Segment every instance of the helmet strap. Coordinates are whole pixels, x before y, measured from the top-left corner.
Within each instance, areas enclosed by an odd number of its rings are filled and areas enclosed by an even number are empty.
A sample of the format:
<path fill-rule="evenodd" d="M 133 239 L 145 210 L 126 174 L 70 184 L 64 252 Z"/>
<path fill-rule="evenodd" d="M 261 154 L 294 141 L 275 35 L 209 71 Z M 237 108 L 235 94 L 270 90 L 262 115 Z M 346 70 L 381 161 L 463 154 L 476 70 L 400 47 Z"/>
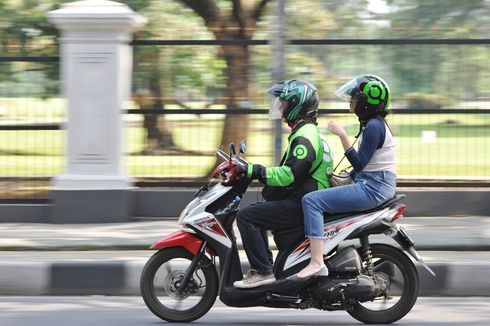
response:
<path fill-rule="evenodd" d="M 359 118 L 360 125 L 359 126 L 359 130 L 356 136 L 355 137 L 356 139 L 360 136 L 366 125 L 368 121 L 368 119 L 363 119 Z"/>

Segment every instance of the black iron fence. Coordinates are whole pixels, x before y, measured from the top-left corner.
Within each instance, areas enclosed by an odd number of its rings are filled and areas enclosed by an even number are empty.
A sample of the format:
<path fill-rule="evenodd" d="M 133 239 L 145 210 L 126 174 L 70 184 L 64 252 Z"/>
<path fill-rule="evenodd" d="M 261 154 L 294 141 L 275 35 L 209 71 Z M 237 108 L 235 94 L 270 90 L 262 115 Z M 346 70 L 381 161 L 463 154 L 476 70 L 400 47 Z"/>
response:
<path fill-rule="evenodd" d="M 490 40 L 289 40 L 285 54 L 287 78 L 303 78 L 311 81 L 319 88 L 321 99 L 319 125 L 339 160 L 343 152 L 337 138 L 327 132 L 326 127 L 329 119 L 336 119 L 345 126 L 349 134 L 355 136 L 358 121 L 331 95 L 341 82 L 362 72 L 371 72 L 382 76 L 390 82 L 394 96 L 392 103 L 393 113 L 388 120 L 397 140 L 398 170 L 401 185 L 464 186 L 487 186 L 490 174 L 490 93 L 485 85 L 490 84 L 490 69 L 487 64 L 490 54 Z M 206 178 L 215 161 L 213 150 L 220 144 L 225 129 L 224 120 L 227 115 L 236 115 L 248 121 L 246 136 L 249 149 L 247 156 L 250 161 L 268 165 L 273 164 L 273 126 L 267 118 L 268 101 L 264 91 L 270 85 L 270 48 L 267 40 L 195 40 L 189 41 L 135 40 L 135 53 L 133 98 L 125 118 L 125 153 L 127 172 L 133 176 L 138 186 L 155 187 L 193 186 L 198 181 Z M 49 197 L 51 177 L 63 172 L 64 164 L 66 105 L 57 92 L 59 80 L 52 75 L 58 68 L 59 57 L 18 57 L 0 57 L 0 198 L 8 200 L 41 199 Z M 238 45 L 250 47 L 250 65 L 247 78 L 250 82 L 249 96 L 232 109 L 227 106 L 227 70 L 221 47 Z M 289 131 L 284 125 L 283 140 L 284 145 Z M 148 55 L 149 51 L 157 56 Z"/>

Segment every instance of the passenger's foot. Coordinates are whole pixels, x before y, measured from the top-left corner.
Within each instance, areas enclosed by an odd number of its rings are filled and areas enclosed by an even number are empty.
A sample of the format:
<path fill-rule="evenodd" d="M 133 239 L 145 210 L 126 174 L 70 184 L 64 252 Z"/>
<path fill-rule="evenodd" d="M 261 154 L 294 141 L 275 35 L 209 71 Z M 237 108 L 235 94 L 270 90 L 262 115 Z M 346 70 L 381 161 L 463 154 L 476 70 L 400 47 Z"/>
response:
<path fill-rule="evenodd" d="M 318 268 L 317 266 L 313 265 L 309 265 L 296 274 L 289 277 L 287 279 L 291 281 L 295 281 L 297 282 L 306 280 L 314 276 L 321 276 L 325 277 L 329 275 L 327 267 L 323 265 Z"/>
<path fill-rule="evenodd" d="M 255 269 L 250 269 L 244 276 L 243 280 L 239 281 L 236 281 L 233 283 L 234 287 L 241 288 L 252 288 L 257 287 L 263 285 L 272 283 L 276 281 L 274 274 L 263 275 L 258 273 Z"/>

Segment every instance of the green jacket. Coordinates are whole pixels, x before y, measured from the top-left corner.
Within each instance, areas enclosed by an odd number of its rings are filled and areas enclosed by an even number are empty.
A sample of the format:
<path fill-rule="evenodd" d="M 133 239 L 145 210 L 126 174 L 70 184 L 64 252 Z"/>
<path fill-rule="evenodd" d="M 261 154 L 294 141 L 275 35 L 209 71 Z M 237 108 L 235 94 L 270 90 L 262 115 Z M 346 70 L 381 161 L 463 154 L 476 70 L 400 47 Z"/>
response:
<path fill-rule="evenodd" d="M 291 189 L 292 193 L 301 196 L 309 192 L 330 187 L 326 172 L 333 169 L 333 156 L 331 151 L 326 142 L 322 137 L 315 122 L 308 122 L 298 127 L 288 138 L 288 147 L 279 166 L 273 167 L 266 167 L 257 164 L 249 165 L 247 174 L 249 178 L 257 179 L 266 185 L 288 187 Z"/>

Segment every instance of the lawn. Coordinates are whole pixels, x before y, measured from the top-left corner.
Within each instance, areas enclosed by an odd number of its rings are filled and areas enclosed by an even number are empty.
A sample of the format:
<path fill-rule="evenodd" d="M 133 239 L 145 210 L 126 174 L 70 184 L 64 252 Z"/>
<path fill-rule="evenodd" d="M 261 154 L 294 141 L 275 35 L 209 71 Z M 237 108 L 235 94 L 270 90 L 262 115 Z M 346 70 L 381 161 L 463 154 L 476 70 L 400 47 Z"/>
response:
<path fill-rule="evenodd" d="M 490 178 L 490 114 L 424 115 L 394 114 L 388 121 L 394 133 L 397 144 L 398 175 L 402 177 L 457 177 Z M 129 175 L 145 176 L 178 177 L 184 176 L 192 178 L 205 175 L 214 162 L 212 154 L 220 139 L 223 125 L 223 115 L 168 115 L 168 124 L 174 140 L 181 152 L 158 151 L 150 155 L 142 155 L 145 144 L 145 131 L 141 126 L 141 117 L 136 115 L 125 116 L 126 124 L 124 135 L 125 169 Z M 66 131 L 23 131 L 1 130 L 0 135 L 0 176 L 51 176 L 62 173 L 65 164 L 64 151 Z M 27 103 L 13 110 L 8 99 L 0 99 L 2 109 L 1 126 L 16 123 L 58 123 L 63 121 L 62 101 L 44 101 L 34 109 L 29 111 L 25 109 Z M 272 133 L 271 124 L 265 116 L 252 115 L 247 143 L 249 150 L 247 157 L 250 161 L 268 165 L 272 164 Z M 352 137 L 357 133 L 358 123 L 352 115 L 333 115 L 320 117 L 319 125 L 334 152 L 336 162 L 342 157 L 343 153 L 340 142 L 337 137 L 326 130 L 328 121 L 334 119 L 341 123 Z M 287 126 L 283 130 L 283 147 L 287 144 Z"/>

